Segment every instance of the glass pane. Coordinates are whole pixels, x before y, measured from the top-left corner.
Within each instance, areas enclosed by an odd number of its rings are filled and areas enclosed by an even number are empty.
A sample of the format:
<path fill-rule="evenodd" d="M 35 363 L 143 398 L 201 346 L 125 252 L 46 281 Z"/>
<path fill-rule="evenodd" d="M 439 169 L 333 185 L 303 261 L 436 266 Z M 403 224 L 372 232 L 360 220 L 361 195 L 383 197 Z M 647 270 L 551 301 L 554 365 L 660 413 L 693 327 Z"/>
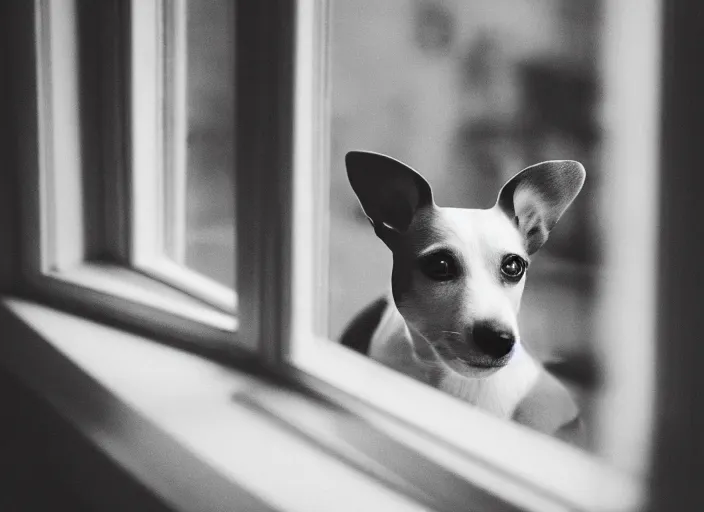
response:
<path fill-rule="evenodd" d="M 165 4 L 166 9 L 172 9 L 173 35 L 171 41 L 167 40 L 167 68 L 165 90 L 173 94 L 171 122 L 166 123 L 174 142 L 167 150 L 167 221 L 167 251 L 173 259 L 229 287 L 235 286 L 235 243 L 233 185 L 234 159 L 234 29 L 233 6 L 229 0 L 182 0 Z"/>
<path fill-rule="evenodd" d="M 556 0 L 524 1 L 406 0 L 383 1 L 333 2 L 331 35 L 332 117 L 331 123 L 330 338 L 337 341 L 362 310 L 391 289 L 392 260 L 399 270 L 395 278 L 402 320 L 432 347 L 431 357 L 443 359 L 444 371 L 464 367 L 448 338 L 455 337 L 471 347 L 469 361 L 488 343 L 493 347 L 505 337 L 495 325 L 517 319 L 516 335 L 532 358 L 545 363 L 567 354 L 580 353 L 590 357 L 608 352 L 597 337 L 600 328 L 598 312 L 605 236 L 610 224 L 597 213 L 604 194 L 604 148 L 610 144 L 602 122 L 604 71 L 602 48 L 605 32 L 601 1 Z M 380 224 L 406 217 L 424 196 L 413 180 L 399 184 L 400 176 L 391 177 L 392 186 L 382 184 L 383 164 L 372 168 L 359 186 L 366 190 L 369 209 L 377 205 L 378 229 L 394 249 L 394 255 L 373 231 L 349 182 L 344 157 L 352 149 L 384 153 L 411 166 L 429 181 L 437 205 L 464 208 L 492 208 L 503 184 L 524 167 L 547 160 L 577 160 L 587 169 L 587 180 L 581 192 L 555 226 L 544 246 L 532 257 L 519 314 L 510 307 L 517 292 L 500 277 L 499 263 L 507 251 L 501 234 L 508 228 L 465 220 L 445 231 L 442 227 L 422 240 L 407 240 Z M 429 240 L 461 252 L 429 262 L 430 270 L 423 270 L 418 247 L 429 245 Z M 414 365 L 407 353 L 394 348 L 376 355 L 396 360 L 397 366 Z M 495 265 L 495 275 L 472 281 L 471 265 L 487 265 Z M 368 311 L 366 329 L 354 331 L 368 337 L 380 318 Z M 594 432 L 588 433 L 580 445 L 599 452 Z M 462 237 L 451 234 L 453 229 L 475 233 L 483 229 L 489 234 Z M 469 369 L 464 374 L 475 380 L 489 374 Z M 581 413 L 588 416 L 588 402 L 600 393 L 595 387 Z M 433 273 L 448 276 L 455 285 L 428 276 Z M 585 382 L 596 374 L 585 363 Z M 488 333 L 474 325 L 475 320 L 487 323 Z M 416 194 L 403 205 L 394 207 L 411 193 Z"/>

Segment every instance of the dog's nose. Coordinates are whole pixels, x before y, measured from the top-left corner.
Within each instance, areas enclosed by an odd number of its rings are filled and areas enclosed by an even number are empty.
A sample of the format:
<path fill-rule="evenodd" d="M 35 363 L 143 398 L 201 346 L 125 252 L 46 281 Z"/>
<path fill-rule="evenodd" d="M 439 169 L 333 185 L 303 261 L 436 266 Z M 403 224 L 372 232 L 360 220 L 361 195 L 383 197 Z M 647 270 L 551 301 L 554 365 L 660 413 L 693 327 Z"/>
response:
<path fill-rule="evenodd" d="M 500 358 L 510 353 L 515 343 L 515 338 L 512 332 L 493 323 L 489 322 L 479 322 L 474 325 L 472 329 L 472 338 L 476 346 L 486 354 L 496 358 Z"/>

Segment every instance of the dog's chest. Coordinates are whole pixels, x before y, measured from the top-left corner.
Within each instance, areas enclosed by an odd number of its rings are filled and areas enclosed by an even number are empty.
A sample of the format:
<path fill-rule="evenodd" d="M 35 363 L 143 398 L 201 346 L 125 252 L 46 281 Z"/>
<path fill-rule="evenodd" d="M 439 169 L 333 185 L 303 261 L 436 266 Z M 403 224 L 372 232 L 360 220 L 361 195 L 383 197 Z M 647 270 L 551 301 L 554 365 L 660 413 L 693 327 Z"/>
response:
<path fill-rule="evenodd" d="M 415 349 L 408 329 L 397 309 L 390 304 L 381 319 L 371 341 L 369 356 L 387 366 L 457 397 L 497 416 L 508 418 L 512 416 L 519 403 L 526 395 L 538 376 L 538 369 L 532 360 L 521 350 L 509 365 L 490 377 L 480 379 L 464 377 L 448 368 L 435 354 L 431 349 L 421 350 Z"/>
<path fill-rule="evenodd" d="M 511 362 L 492 376 L 484 378 L 468 378 L 449 370 L 444 373 L 442 379 L 437 387 L 486 411 L 503 418 L 509 418 L 513 417 L 519 405 L 530 392 L 539 375 L 538 367 L 520 348 Z"/>

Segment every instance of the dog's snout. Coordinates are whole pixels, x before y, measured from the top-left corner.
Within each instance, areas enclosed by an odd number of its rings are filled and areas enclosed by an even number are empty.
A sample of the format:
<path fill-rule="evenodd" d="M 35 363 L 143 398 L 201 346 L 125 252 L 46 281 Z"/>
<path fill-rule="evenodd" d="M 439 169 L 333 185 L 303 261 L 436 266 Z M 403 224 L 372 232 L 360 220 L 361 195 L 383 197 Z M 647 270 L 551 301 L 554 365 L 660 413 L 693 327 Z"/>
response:
<path fill-rule="evenodd" d="M 473 343 L 481 350 L 488 355 L 497 358 L 502 357 L 510 353 L 515 343 L 515 336 L 510 330 L 501 327 L 489 322 L 481 322 L 474 325 L 471 330 Z"/>

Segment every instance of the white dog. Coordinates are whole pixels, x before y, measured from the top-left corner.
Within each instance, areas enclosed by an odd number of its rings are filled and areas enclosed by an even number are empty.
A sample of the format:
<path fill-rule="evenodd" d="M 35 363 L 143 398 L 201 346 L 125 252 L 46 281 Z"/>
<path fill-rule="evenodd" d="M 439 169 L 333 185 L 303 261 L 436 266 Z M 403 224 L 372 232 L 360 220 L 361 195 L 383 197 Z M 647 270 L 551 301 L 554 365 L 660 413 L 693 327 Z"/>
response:
<path fill-rule="evenodd" d="M 519 335 L 517 317 L 531 256 L 544 244 L 550 231 L 581 189 L 585 178 L 584 166 L 574 161 L 548 161 L 523 169 L 502 187 L 495 206 L 487 210 L 438 207 L 434 202 L 431 187 L 423 177 L 405 164 L 384 155 L 367 152 L 349 152 L 345 158 L 349 180 L 377 235 L 393 253 L 393 266 L 390 298 L 377 301 L 353 322 L 342 337 L 342 343 L 361 352 L 386 365 L 501 417 L 512 418 L 537 430 L 566 437 L 579 429 L 579 411 L 567 390 L 523 349 Z"/>

